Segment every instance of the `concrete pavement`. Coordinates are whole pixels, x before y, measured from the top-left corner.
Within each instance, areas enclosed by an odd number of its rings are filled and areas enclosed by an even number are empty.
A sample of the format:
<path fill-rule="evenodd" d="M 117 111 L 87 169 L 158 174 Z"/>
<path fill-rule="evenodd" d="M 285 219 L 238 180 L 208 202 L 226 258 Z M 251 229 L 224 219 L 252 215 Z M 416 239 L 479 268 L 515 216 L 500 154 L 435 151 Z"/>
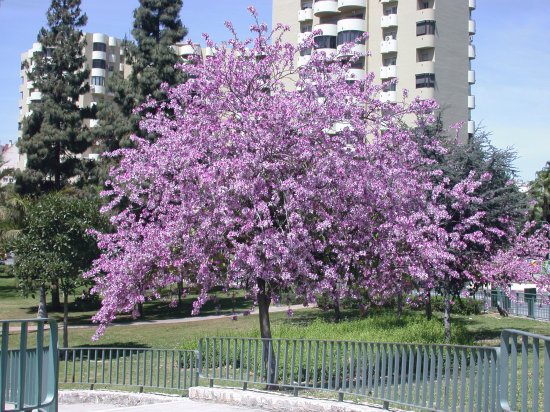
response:
<path fill-rule="evenodd" d="M 265 412 L 265 410 L 247 408 L 222 404 L 206 403 L 197 402 L 187 399 L 182 399 L 178 401 L 158 403 L 156 404 L 147 404 L 136 406 L 123 407 L 110 404 L 90 404 L 86 403 L 59 405 L 59 412 L 149 412 L 182 412 L 186 411 L 201 412 Z"/>

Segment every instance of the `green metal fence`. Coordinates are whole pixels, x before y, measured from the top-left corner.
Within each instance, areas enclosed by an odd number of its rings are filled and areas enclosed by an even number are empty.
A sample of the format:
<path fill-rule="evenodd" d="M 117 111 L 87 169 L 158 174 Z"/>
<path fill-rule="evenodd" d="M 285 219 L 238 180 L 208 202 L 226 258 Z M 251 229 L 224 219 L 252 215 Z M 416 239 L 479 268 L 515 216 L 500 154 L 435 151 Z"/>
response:
<path fill-rule="evenodd" d="M 57 369 L 58 365 L 57 350 L 57 324 L 55 320 L 41 319 L 34 319 L 30 320 L 19 320 L 1 321 L 0 374 L 0 412 L 8 411 L 26 411 L 37 410 L 49 412 L 57 412 Z M 17 350 L 9 350 L 10 334 L 18 335 Z"/>
<path fill-rule="evenodd" d="M 507 311 L 510 315 L 522 317 L 526 317 L 538 320 L 550 321 L 550 304 L 549 306 L 550 297 L 548 296 L 534 293 L 512 292 L 508 295 L 501 291 L 497 290 L 492 290 L 488 292 L 480 291 L 475 293 L 475 298 L 484 302 L 486 308 L 493 311 L 497 311 L 497 303 L 503 309 Z"/>
<path fill-rule="evenodd" d="M 157 390 L 185 390 L 192 386 L 198 385 L 197 351 L 187 350 L 174 350 L 131 348 L 64 348 L 59 350 L 59 382 L 65 384 L 87 385 L 93 388 L 97 385 L 106 386 L 115 386 L 136 387 L 140 389 L 149 388 Z"/>
<path fill-rule="evenodd" d="M 550 337 L 533 334 L 517 330 L 503 330 L 501 337 L 501 349 L 500 378 L 501 382 L 500 403 L 503 411 L 539 412 L 537 411 L 550 412 Z"/>
<path fill-rule="evenodd" d="M 385 343 L 373 343 L 346 341 L 227 338 L 206 338 L 200 340 L 200 376 L 209 379 L 211 385 L 216 381 L 240 382 L 246 388 L 247 384 L 262 384 L 294 390 L 295 394 L 300 390 L 314 391 L 319 390 L 337 392 L 340 400 L 346 395 L 360 396 L 381 402 L 387 407 L 390 403 L 433 411 L 494 411 L 497 406 L 499 349 L 490 347 Z"/>

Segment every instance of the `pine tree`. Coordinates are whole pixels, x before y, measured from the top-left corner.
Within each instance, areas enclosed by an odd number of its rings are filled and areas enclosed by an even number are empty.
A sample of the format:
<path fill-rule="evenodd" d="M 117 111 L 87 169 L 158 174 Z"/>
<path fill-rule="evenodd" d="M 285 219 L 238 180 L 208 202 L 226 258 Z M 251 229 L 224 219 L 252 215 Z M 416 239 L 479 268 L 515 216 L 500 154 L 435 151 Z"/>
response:
<path fill-rule="evenodd" d="M 103 142 L 104 149 L 109 151 L 131 145 L 128 139 L 131 134 L 140 134 L 138 123 L 140 117 L 132 113 L 134 108 L 146 101 L 148 95 L 160 100 L 164 98 L 164 92 L 160 89 L 161 84 L 166 83 L 173 86 L 184 81 L 184 76 L 181 71 L 174 67 L 178 61 L 178 56 L 171 47 L 175 44 L 182 41 L 187 33 L 187 29 L 183 25 L 179 16 L 183 0 L 140 0 L 140 5 L 134 12 L 134 20 L 132 34 L 136 42 L 126 41 L 124 46 L 128 54 L 128 63 L 132 65 L 131 73 L 128 78 L 124 79 L 117 75 L 110 79 L 108 86 L 114 97 L 112 101 L 104 101 L 98 107 L 99 127 L 94 130 L 96 138 Z"/>
<path fill-rule="evenodd" d="M 90 136 L 82 122 L 84 110 L 78 107 L 79 96 L 90 90 L 87 81 L 90 71 L 84 67 L 86 59 L 83 53 L 85 42 L 81 28 L 87 23 L 87 17 L 80 10 L 81 0 L 53 0 L 47 12 L 47 27 L 41 29 L 38 35 L 38 41 L 42 46 L 42 52 L 33 54 L 31 63 L 27 64 L 29 81 L 33 82 L 35 90 L 41 92 L 42 97 L 39 102 L 31 103 L 31 114 L 24 123 L 23 134 L 18 143 L 21 152 L 27 154 L 27 169 L 17 175 L 17 190 L 22 193 L 38 194 L 60 189 L 69 183 L 70 179 L 79 175 L 83 162 L 78 155 L 84 152 L 91 144 Z"/>

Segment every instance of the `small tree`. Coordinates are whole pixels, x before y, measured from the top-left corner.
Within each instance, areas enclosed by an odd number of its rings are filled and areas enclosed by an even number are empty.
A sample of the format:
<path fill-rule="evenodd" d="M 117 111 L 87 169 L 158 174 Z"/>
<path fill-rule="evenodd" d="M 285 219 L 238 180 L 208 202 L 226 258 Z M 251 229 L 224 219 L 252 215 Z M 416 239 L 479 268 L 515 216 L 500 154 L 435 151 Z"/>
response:
<path fill-rule="evenodd" d="M 45 308 L 45 292 L 48 286 L 54 282 L 58 284 L 63 296 L 64 319 L 63 342 L 64 347 L 68 347 L 68 296 L 86 281 L 80 275 L 90 268 L 91 263 L 98 255 L 98 249 L 93 237 L 86 232 L 91 229 L 104 229 L 106 224 L 99 211 L 99 203 L 97 199 L 80 198 L 62 193 L 52 193 L 38 198 L 29 205 L 22 234 L 16 238 L 14 245 L 15 259 L 14 270 L 22 291 L 26 296 L 39 290 L 39 317 L 48 317 Z"/>

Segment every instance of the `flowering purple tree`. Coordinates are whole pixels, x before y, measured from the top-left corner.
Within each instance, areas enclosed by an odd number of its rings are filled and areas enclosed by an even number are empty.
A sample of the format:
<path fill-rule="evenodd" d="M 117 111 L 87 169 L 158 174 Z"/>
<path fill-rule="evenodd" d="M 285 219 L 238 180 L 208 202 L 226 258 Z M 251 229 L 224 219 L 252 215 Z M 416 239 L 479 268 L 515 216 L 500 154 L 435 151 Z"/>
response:
<path fill-rule="evenodd" d="M 182 66 L 190 80 L 174 88 L 165 88 L 167 101 L 149 101 L 141 128 L 159 137 L 154 143 L 134 137 L 135 148 L 117 150 L 112 156 L 121 157 L 104 194 L 110 201 L 103 212 L 112 214 L 113 233 L 97 234 L 102 254 L 88 275 L 95 278 L 95 291 L 103 296 L 102 307 L 93 319 L 100 324 L 96 337 L 122 312 L 130 312 L 149 297 L 159 296 L 159 290 L 183 281 L 201 290 L 193 311 L 196 315 L 214 287 L 247 289 L 259 305 L 261 338 L 270 339 L 269 305 L 280 293 L 290 288 L 310 303 L 318 293 L 330 293 L 334 298 L 358 297 L 366 293 L 382 301 L 416 285 L 432 285 L 451 276 L 459 276 L 461 253 L 471 245 L 485 247 L 488 238 L 474 230 L 480 215 L 464 213 L 476 199 L 473 193 L 478 181 L 472 177 L 452 187 L 429 166 L 431 161 L 422 154 L 429 150 L 440 150 L 437 144 L 417 136 L 402 122 L 415 120 L 422 127 L 431 121 L 435 102 L 414 100 L 408 105 L 385 103 L 376 98 L 381 89 L 372 83 L 372 75 L 363 80 L 349 78 L 347 72 L 355 56 L 346 47 L 341 52 L 351 60 L 329 58 L 322 53 L 314 53 L 309 64 L 298 69 L 294 60 L 301 47 L 313 47 L 312 37 L 299 47 L 281 42 L 282 25 L 268 33 L 265 24 L 253 25 L 254 38 L 243 42 L 235 36 L 225 44 L 216 45 L 207 38 L 207 44 L 217 52 L 203 62 Z M 464 254 L 465 262 L 487 260 L 488 254 Z M 451 214 L 442 199 L 451 199 Z"/>
<path fill-rule="evenodd" d="M 140 126 L 159 137 L 154 143 L 134 137 L 135 148 L 118 150 L 111 155 L 120 157 L 119 165 L 111 171 L 110 189 L 103 194 L 111 199 L 104 211 L 111 214 L 115 232 L 97 235 L 103 253 L 88 276 L 96 277 L 95 291 L 103 295 L 103 306 L 93 319 L 100 324 L 98 335 L 121 312 L 129 312 L 149 296 L 157 296 L 158 290 L 183 280 L 201 290 L 192 312 L 198 312 L 214 286 L 247 288 L 259 305 L 261 338 L 271 338 L 268 309 L 272 299 L 290 287 L 311 302 L 316 294 L 326 291 L 342 296 L 354 296 L 365 290 L 388 296 L 400 287 L 400 275 L 426 280 L 425 261 L 438 254 L 437 227 L 425 224 L 430 222 L 426 205 L 430 173 L 409 130 L 401 125 L 403 116 L 427 123 L 435 106 L 434 102 L 414 100 L 407 106 L 381 102 L 371 76 L 364 80 L 348 81 L 349 61 L 328 59 L 324 54 L 313 54 L 310 64 L 298 69 L 294 62 L 299 49 L 280 40 L 285 28 L 279 25 L 270 34 L 262 23 L 252 27 L 256 38 L 240 42 L 236 35 L 227 44 L 215 45 L 207 38 L 208 45 L 216 49 L 214 57 L 183 67 L 190 79 L 184 84 L 166 89 L 167 101 L 146 103 L 153 113 L 146 116 Z M 312 38 L 300 47 L 312 47 Z"/>

